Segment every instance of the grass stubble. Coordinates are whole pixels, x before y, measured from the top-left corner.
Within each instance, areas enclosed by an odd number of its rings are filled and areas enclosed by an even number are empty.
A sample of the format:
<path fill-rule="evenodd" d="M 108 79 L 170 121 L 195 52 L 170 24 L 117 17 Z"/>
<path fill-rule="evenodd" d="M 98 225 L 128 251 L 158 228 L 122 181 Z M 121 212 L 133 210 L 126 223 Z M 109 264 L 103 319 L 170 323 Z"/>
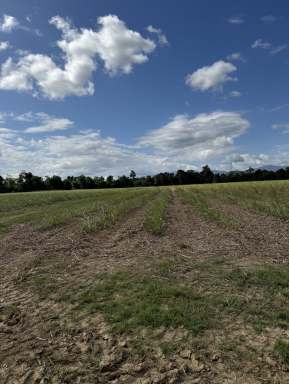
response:
<path fill-rule="evenodd" d="M 152 348 L 160 348 L 165 356 L 174 356 L 189 348 L 205 363 L 213 360 L 216 353 L 231 367 L 241 369 L 247 364 L 255 365 L 266 364 L 260 358 L 264 353 L 262 345 L 255 344 L 258 337 L 274 334 L 266 350 L 266 354 L 284 369 L 289 369 L 289 341 L 286 337 L 289 323 L 289 267 L 270 264 L 237 268 L 228 260 L 216 260 L 196 261 L 170 255 L 163 261 L 155 260 L 148 270 L 141 268 L 130 271 L 125 269 L 109 273 L 96 274 L 85 283 L 75 281 L 73 286 L 67 287 L 57 277 L 62 271 L 41 271 L 41 262 L 37 266 L 39 274 L 29 274 L 16 283 L 33 290 L 41 301 L 53 301 L 65 307 L 63 323 L 77 322 L 100 314 L 114 335 L 129 335 L 133 359 L 151 357 Z M 166 214 L 172 195 L 170 188 L 151 189 L 140 189 L 105 191 L 83 191 L 54 193 L 27 194 L 23 196 L 11 196 L 11 206 L 8 210 L 9 196 L 0 199 L 1 225 L 7 229 L 12 223 L 31 222 L 40 227 L 54 220 L 58 224 L 76 220 L 83 231 L 94 232 L 111 226 L 132 209 L 146 205 L 144 224 L 145 229 L 157 236 L 165 232 Z M 225 203 L 234 204 L 286 220 L 288 219 L 288 199 L 289 183 L 283 182 L 269 183 L 239 183 L 227 185 L 193 186 L 180 187 L 178 192 L 185 202 L 193 205 L 205 218 L 227 225 L 230 219 L 210 206 L 210 202 L 219 199 Z M 184 337 L 167 339 L 163 336 L 172 330 L 179 331 Z M 188 275 L 179 273 L 184 263 L 189 264 Z M 218 334 L 219 338 L 212 347 L 211 336 Z"/>

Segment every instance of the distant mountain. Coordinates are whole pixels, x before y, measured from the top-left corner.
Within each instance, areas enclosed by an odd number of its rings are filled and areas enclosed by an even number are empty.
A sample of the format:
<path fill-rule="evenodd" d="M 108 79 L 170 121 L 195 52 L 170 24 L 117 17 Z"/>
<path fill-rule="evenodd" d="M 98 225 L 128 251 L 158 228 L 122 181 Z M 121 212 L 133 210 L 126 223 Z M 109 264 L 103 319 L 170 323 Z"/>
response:
<path fill-rule="evenodd" d="M 281 166 L 269 165 L 265 165 L 263 166 L 258 168 L 258 169 L 272 171 L 276 171 L 282 168 L 286 168 L 286 166 Z"/>
<path fill-rule="evenodd" d="M 286 168 L 287 166 L 282 166 L 269 165 L 265 165 L 263 166 L 254 168 L 255 170 L 257 169 L 271 171 L 277 172 L 276 171 L 282 168 Z M 227 174 L 231 171 L 223 171 L 217 170 L 213 170 L 211 171 L 215 174 Z M 232 171 L 236 172 L 240 172 L 242 170 L 235 169 Z M 288 164 L 288 168 L 289 166 Z"/>

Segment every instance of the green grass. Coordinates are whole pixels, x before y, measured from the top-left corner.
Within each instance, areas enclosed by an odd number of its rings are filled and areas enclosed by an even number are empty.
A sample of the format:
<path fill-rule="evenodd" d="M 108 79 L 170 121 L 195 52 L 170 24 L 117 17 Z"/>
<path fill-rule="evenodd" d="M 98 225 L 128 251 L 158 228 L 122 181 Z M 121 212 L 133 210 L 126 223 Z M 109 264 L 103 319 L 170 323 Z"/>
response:
<path fill-rule="evenodd" d="M 283 340 L 279 339 L 275 344 L 274 350 L 276 355 L 279 360 L 287 365 L 289 365 L 289 343 Z"/>
<path fill-rule="evenodd" d="M 178 187 L 184 190 L 187 195 L 193 195 L 192 202 L 197 205 L 204 214 L 215 219 L 219 220 L 218 215 L 213 208 L 213 203 L 217 204 L 220 202 L 227 204 L 236 205 L 266 214 L 278 217 L 285 220 L 289 218 L 289 201 L 288 197 L 289 193 L 289 181 L 262 181 L 258 182 L 253 182 L 231 183 L 217 184 L 195 185 L 182 187 Z"/>
<path fill-rule="evenodd" d="M 248 299 L 242 311 L 242 317 L 252 324 L 259 331 L 268 326 L 288 328 L 289 324 L 289 310 L 288 306 L 289 290 L 289 267 L 284 267 L 265 266 L 266 267 L 245 271 L 237 269 L 229 273 L 227 277 Z"/>
<path fill-rule="evenodd" d="M 289 272 L 288 267 L 284 267 L 284 268 L 268 266 L 254 271 L 246 271 L 238 269 L 232 271 L 228 276 L 242 288 L 253 286 L 258 286 L 266 288 L 269 291 L 273 293 L 275 292 L 284 291 L 289 293 Z"/>
<path fill-rule="evenodd" d="M 209 200 L 206 197 L 206 195 L 203 190 L 200 190 L 196 188 L 190 187 L 192 188 L 187 187 L 183 188 L 178 188 L 177 190 L 179 194 L 184 202 L 191 205 L 198 210 L 199 213 L 206 219 L 211 221 L 215 221 L 224 224 L 228 224 L 232 221 L 222 212 L 217 210 L 210 206 Z"/>
<path fill-rule="evenodd" d="M 77 294 L 73 293 L 70 298 L 78 310 L 90 313 L 99 312 L 103 314 L 105 318 L 112 326 L 115 331 L 120 332 L 130 332 L 139 329 L 147 328 L 150 329 L 157 329 L 161 327 L 172 328 L 184 327 L 194 334 L 198 334 L 207 329 L 216 327 L 218 322 L 214 297 L 199 294 L 189 286 L 183 285 L 178 282 L 174 283 L 157 277 L 152 277 L 145 275 L 133 275 L 124 272 L 103 276 L 102 280 L 81 291 Z"/>
<path fill-rule="evenodd" d="M 147 205 L 149 201 L 153 199 L 157 192 L 156 190 L 151 189 L 148 191 L 143 190 L 139 191 L 137 190 L 132 193 L 127 193 L 125 196 L 122 194 L 113 199 L 108 202 L 100 202 L 96 204 L 93 210 L 91 209 L 83 213 L 83 217 L 81 219 L 81 225 L 82 229 L 86 232 L 94 232 L 100 229 L 107 228 L 116 223 L 117 220 L 132 210 Z"/>
<path fill-rule="evenodd" d="M 182 260 L 165 260 L 155 265 L 153 272 L 134 273 L 118 272 L 97 277 L 95 282 L 76 288 L 62 296 L 62 300 L 73 304 L 75 309 L 83 313 L 102 313 L 106 320 L 116 332 L 129 332 L 145 328 L 151 329 L 168 328 L 183 328 L 189 331 L 193 335 L 197 335 L 208 329 L 214 329 L 239 318 L 259 332 L 268 327 L 278 327 L 287 329 L 289 325 L 288 292 L 289 269 L 283 270 L 279 267 L 271 267 L 251 269 L 246 272 L 234 268 L 231 272 L 225 271 L 223 263 L 195 263 L 192 267 L 191 278 L 184 280 L 177 272 Z M 193 286 L 190 281 L 194 282 Z"/>
<path fill-rule="evenodd" d="M 141 206 L 151 199 L 158 192 L 153 188 L 134 188 L 130 189 L 94 190 L 41 192 L 10 194 L 0 195 L 0 231 L 7 231 L 13 224 L 30 223 L 36 227 L 44 229 L 67 224 L 74 221 L 80 224 L 83 229 L 89 231 L 98 228 L 106 227 L 131 209 L 136 207 Z"/>
<path fill-rule="evenodd" d="M 75 221 L 81 223 L 84 230 L 91 231 L 101 228 L 106 227 L 132 208 L 139 206 L 153 200 L 146 214 L 145 227 L 150 231 L 157 234 L 161 233 L 164 227 L 165 213 L 170 194 L 170 186 L 160 188 L 141 188 L 119 189 L 91 190 L 58 191 L 4 194 L 0 194 L 0 232 L 7 231 L 13 224 L 30 223 L 39 228 L 48 228 L 61 225 Z M 230 225 L 234 219 L 226 215 L 220 210 L 215 208 L 214 204 L 220 202 L 227 204 L 236 205 L 285 219 L 289 219 L 289 181 L 255 182 L 184 186 L 175 187 L 184 200 L 196 207 L 205 218 Z M 154 199 L 159 194 L 158 198 Z"/>
<path fill-rule="evenodd" d="M 162 233 L 164 229 L 165 223 L 165 219 L 166 209 L 169 201 L 171 197 L 171 193 L 170 189 L 166 188 L 160 190 L 159 195 L 148 207 L 146 211 L 144 223 L 145 228 L 150 232 L 156 235 L 158 235 Z"/>

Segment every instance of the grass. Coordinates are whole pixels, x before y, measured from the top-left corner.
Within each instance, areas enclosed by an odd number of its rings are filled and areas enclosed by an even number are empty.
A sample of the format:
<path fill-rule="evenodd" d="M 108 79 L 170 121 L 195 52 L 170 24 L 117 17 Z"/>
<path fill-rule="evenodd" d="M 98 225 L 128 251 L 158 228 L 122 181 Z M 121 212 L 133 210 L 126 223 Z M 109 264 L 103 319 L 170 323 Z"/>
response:
<path fill-rule="evenodd" d="M 176 276 L 177 261 L 168 260 L 162 262 L 155 266 L 154 273 L 136 273 L 120 272 L 104 275 L 95 282 L 87 287 L 82 287 L 71 293 L 64 296 L 64 300 L 72 302 L 77 310 L 86 313 L 93 313 L 100 312 L 116 332 L 131 332 L 138 329 L 180 328 L 186 329 L 193 335 L 197 335 L 208 329 L 218 328 L 230 320 L 235 321 L 236 317 L 251 325 L 259 332 L 266 327 L 276 327 L 287 328 L 289 323 L 288 296 L 288 286 L 289 272 L 276 267 L 269 267 L 242 272 L 237 269 L 227 273 L 220 263 L 206 263 L 206 267 L 196 264 L 192 270 L 192 280 L 196 284 L 185 283 L 181 277 Z"/>
<path fill-rule="evenodd" d="M 287 365 L 289 365 L 289 343 L 283 340 L 279 339 L 275 344 L 274 350 L 276 355 L 279 360 Z"/>
<path fill-rule="evenodd" d="M 289 269 L 281 267 L 267 266 L 268 267 L 259 268 L 255 270 L 244 271 L 237 269 L 229 273 L 227 277 L 241 291 L 245 294 L 248 299 L 245 308 L 242 309 L 242 315 L 244 319 L 252 324 L 256 330 L 261 331 L 264 327 L 269 326 L 287 328 L 289 324 L 289 311 L 288 307 L 289 289 Z"/>
<path fill-rule="evenodd" d="M 121 195 L 114 199 L 112 199 L 108 202 L 100 202 L 96 204 L 94 209 L 84 213 L 81 221 L 81 225 L 82 229 L 86 232 L 94 232 L 100 229 L 107 228 L 114 224 L 120 217 L 124 216 L 133 209 L 144 206 L 156 195 L 156 191 L 151 189 L 148 191 L 142 190 L 138 193 L 140 191 L 135 191 L 131 194 L 127 194 L 125 197 Z"/>
<path fill-rule="evenodd" d="M 269 267 L 261 268 L 255 271 L 246 271 L 238 269 L 232 271 L 228 276 L 242 288 L 253 286 L 260 286 L 265 288 L 269 291 L 273 293 L 277 292 L 284 291 L 289 293 L 289 272 L 287 268 L 284 268 L 268 266 Z"/>
<path fill-rule="evenodd" d="M 7 231 L 13 224 L 30 223 L 38 228 L 45 229 L 66 224 L 74 221 L 78 223 L 86 230 L 94 230 L 95 228 L 107 226 L 109 222 L 113 222 L 132 208 L 142 205 L 158 192 L 152 188 L 134 188 L 130 189 L 94 190 L 87 190 L 40 192 L 0 195 L 0 231 Z"/>
<path fill-rule="evenodd" d="M 190 188 L 180 188 L 177 190 L 179 194 L 184 202 L 191 205 L 196 208 L 201 215 L 206 219 L 211 221 L 215 221 L 220 223 L 227 224 L 231 221 L 224 213 L 215 209 L 211 207 L 206 196 L 202 190 L 196 189 L 192 187 Z"/>
<path fill-rule="evenodd" d="M 31 290 L 36 303 L 41 302 L 40 308 L 51 308 L 52 314 L 58 313 L 57 318 L 46 323 L 45 315 L 40 326 L 58 330 L 59 335 L 72 335 L 71 342 L 85 331 L 89 337 L 93 333 L 90 352 L 79 357 L 87 363 L 86 373 L 94 367 L 97 376 L 102 355 L 99 340 L 107 346 L 110 342 L 98 336 L 98 321 L 100 332 L 105 331 L 113 341 L 113 351 L 120 349 L 132 364 L 148 361 L 179 361 L 182 352 L 189 351 L 208 368 L 235 373 L 241 377 L 243 373 L 264 366 L 264 377 L 269 370 L 266 358 L 274 359 L 275 371 L 285 372 L 289 364 L 289 341 L 287 336 L 289 323 L 289 268 L 285 265 L 267 265 L 259 266 L 241 261 L 242 267 L 236 268 L 237 260 L 218 253 L 203 260 L 193 259 L 190 253 L 192 243 L 186 247 L 187 239 L 181 238 L 185 246 L 168 249 L 167 244 L 161 244 L 159 257 L 137 252 L 138 261 L 123 248 L 126 259 L 122 266 L 119 258 L 116 263 L 107 258 L 111 265 L 105 265 L 105 270 L 114 271 L 103 274 L 91 271 L 87 275 L 82 268 L 71 269 L 72 263 L 70 256 L 59 252 L 35 253 L 35 259 L 27 259 L 27 264 L 16 277 L 17 291 Z M 109 227 L 136 207 L 145 207 L 144 225 L 147 230 L 158 235 L 164 231 L 171 196 L 170 187 L 159 188 L 147 188 L 54 192 L 0 195 L 0 224 L 5 230 L 17 222 L 30 223 L 36 227 L 41 228 L 72 223 L 84 232 L 92 232 Z M 197 208 L 204 218 L 226 224 L 231 220 L 216 209 L 214 203 L 219 201 L 270 214 L 286 219 L 288 182 L 265 183 L 188 186 L 174 187 L 185 201 Z M 19 322 L 26 306 L 0 305 L 0 322 Z M 52 357 L 53 369 L 58 370 L 56 381 L 77 380 L 76 372 L 69 373 L 63 365 L 56 365 Z M 122 347 L 118 340 L 124 341 L 126 345 Z M 142 257 L 147 258 L 142 265 Z"/>
<path fill-rule="evenodd" d="M 257 212 L 274 216 L 285 220 L 289 218 L 289 201 L 288 197 L 289 193 L 289 181 L 262 181 L 260 182 L 251 182 L 233 183 L 215 184 L 197 185 L 181 187 L 182 193 L 191 196 L 191 201 L 198 206 L 205 216 L 219 220 L 218 216 L 212 207 L 214 203 L 218 204 L 220 202 L 239 206 L 250 209 Z"/>
<path fill-rule="evenodd" d="M 13 224 L 30 223 L 36 227 L 45 229 L 76 221 L 85 230 L 89 232 L 108 226 L 131 209 L 153 200 L 146 212 L 145 227 L 153 233 L 160 234 L 164 227 L 166 207 L 170 197 L 170 187 L 160 188 L 141 188 L 119 189 L 89 190 L 57 191 L 4 194 L 0 194 L 0 232 L 6 232 Z M 220 202 L 233 205 L 239 205 L 253 210 L 285 219 L 289 219 L 289 181 L 279 181 L 267 182 L 252 182 L 185 186 L 175 187 L 186 203 L 192 204 L 207 219 L 227 224 L 231 224 L 234 218 L 230 218 L 214 206 Z"/>
<path fill-rule="evenodd" d="M 133 277 L 130 273 L 120 272 L 113 274 L 103 276 L 101 280 L 77 294 L 67 298 L 75 304 L 78 310 L 90 313 L 100 312 L 111 325 L 115 332 L 131 332 L 138 329 L 148 328 L 149 329 L 157 329 L 161 327 L 170 328 L 175 328 L 182 327 L 188 329 L 193 334 L 197 334 L 207 329 L 215 327 L 218 322 L 216 318 L 216 309 L 213 297 L 209 297 L 205 295 L 200 295 L 190 287 L 179 283 L 180 282 L 173 283 L 159 277 L 153 277 L 137 274 Z"/>
<path fill-rule="evenodd" d="M 159 196 L 149 205 L 145 215 L 144 224 L 145 228 L 150 232 L 156 235 L 158 235 L 162 233 L 164 229 L 165 223 L 165 219 L 166 209 L 169 201 L 171 197 L 171 190 L 167 188 L 160 190 Z"/>

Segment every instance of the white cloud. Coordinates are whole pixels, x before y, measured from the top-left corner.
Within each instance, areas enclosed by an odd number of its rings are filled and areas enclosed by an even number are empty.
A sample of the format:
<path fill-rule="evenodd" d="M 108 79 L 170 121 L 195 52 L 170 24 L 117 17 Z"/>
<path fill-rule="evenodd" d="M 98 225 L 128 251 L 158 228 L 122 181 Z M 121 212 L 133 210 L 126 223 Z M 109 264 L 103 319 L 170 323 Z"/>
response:
<path fill-rule="evenodd" d="M 41 118 L 40 120 L 40 124 L 38 125 L 29 127 L 25 129 L 26 134 L 27 133 L 37 133 L 52 132 L 57 131 L 66 130 L 73 127 L 73 125 L 74 125 L 72 121 L 66 118 L 58 118 L 51 116 L 46 115 L 46 116 Z"/>
<path fill-rule="evenodd" d="M 243 17 L 241 16 L 232 16 L 234 17 L 230 17 L 228 20 L 229 23 L 232 24 L 239 25 L 244 23 L 245 21 Z"/>
<path fill-rule="evenodd" d="M 234 139 L 243 134 L 249 127 L 250 123 L 238 113 L 217 111 L 212 113 L 204 114 L 200 114 L 195 117 L 190 117 L 186 115 L 179 115 L 175 117 L 166 125 L 158 129 L 151 131 L 140 139 L 138 144 L 143 147 L 154 148 L 158 153 L 162 153 L 177 160 L 188 161 L 202 161 L 222 155 L 232 150 Z"/>
<path fill-rule="evenodd" d="M 162 45 L 167 45 L 169 44 L 168 40 L 166 36 L 162 31 L 161 29 L 155 28 L 151 25 L 147 27 L 148 32 L 156 34 L 158 36 L 159 44 Z"/>
<path fill-rule="evenodd" d="M 240 52 L 235 52 L 227 56 L 227 60 L 232 61 L 239 61 L 244 62 L 246 61 L 243 57 Z"/>
<path fill-rule="evenodd" d="M 276 157 L 273 161 L 273 158 L 266 154 L 259 154 L 237 153 L 233 153 L 226 156 L 220 165 L 220 170 L 245 170 L 251 167 L 256 168 L 261 167 L 267 164 L 271 164 L 271 161 L 275 163 L 276 161 Z"/>
<path fill-rule="evenodd" d="M 99 131 L 85 131 L 71 135 L 63 135 L 47 137 L 43 139 L 24 139 L 20 137 L 9 138 L 0 136 L 0 151 L 1 173 L 17 175 L 22 169 L 31 170 L 34 174 L 43 175 L 49 175 L 58 174 L 62 176 L 83 174 L 90 175 L 101 175 L 106 176 L 110 174 L 116 176 L 129 173 L 132 168 L 140 175 L 147 174 L 180 168 L 193 167 L 193 165 L 172 160 L 164 156 L 153 155 L 144 153 L 135 149 L 118 143 L 113 138 L 103 138 Z"/>
<path fill-rule="evenodd" d="M 242 96 L 242 93 L 239 91 L 235 90 L 230 92 L 230 96 L 236 98 Z"/>
<path fill-rule="evenodd" d="M 1 124 L 5 122 L 6 122 L 7 118 L 13 117 L 15 115 L 11 112 L 0 112 L 0 124 Z"/>
<path fill-rule="evenodd" d="M 288 47 L 288 45 L 287 44 L 277 45 L 279 46 L 274 46 L 269 42 L 264 41 L 261 39 L 257 39 L 251 46 L 251 48 L 255 49 L 258 48 L 268 50 L 273 55 L 275 55 L 287 49 Z"/>
<path fill-rule="evenodd" d="M 266 15 L 262 17 L 261 16 L 261 21 L 268 24 L 274 23 L 277 19 L 275 16 L 271 15 Z"/>
<path fill-rule="evenodd" d="M 70 20 L 55 16 L 49 22 L 62 32 L 62 39 L 56 43 L 64 55 L 64 68 L 59 67 L 49 55 L 26 53 L 15 63 L 10 57 L 2 64 L 0 80 L 0 89 L 7 90 L 28 91 L 36 95 L 40 92 L 45 96 L 51 99 L 62 99 L 67 96 L 72 95 L 82 96 L 94 94 L 94 85 L 92 81 L 92 75 L 97 66 L 96 59 L 98 58 L 103 61 L 106 71 L 113 76 L 119 73 L 129 74 L 135 65 L 145 63 L 148 59 L 148 55 L 154 51 L 156 45 L 152 40 L 143 38 L 139 33 L 129 29 L 117 16 L 110 15 L 98 18 L 99 31 L 83 28 L 79 30 L 72 26 Z"/>
<path fill-rule="evenodd" d="M 46 118 L 49 118 L 49 115 L 43 112 L 39 112 L 35 113 L 30 111 L 19 115 L 14 115 L 13 113 L 14 120 L 23 122 L 27 122 L 40 121 Z"/>
<path fill-rule="evenodd" d="M 9 16 L 11 15 L 4 14 L 0 22 L 0 31 L 8 33 L 15 29 L 19 26 L 19 22 L 18 21 L 14 16 Z"/>
<path fill-rule="evenodd" d="M 109 15 L 98 18 L 98 23 L 101 27 L 95 37 L 95 41 L 97 48 L 97 53 L 104 62 L 107 71 L 112 74 L 116 74 L 117 72 L 130 73 L 134 64 L 140 64 L 144 63 L 148 60 L 148 56 L 156 47 L 155 43 L 152 40 L 143 38 L 139 33 L 128 29 L 123 21 L 121 21 L 117 16 Z"/>
<path fill-rule="evenodd" d="M 194 72 L 186 77 L 186 84 L 194 89 L 198 90 L 205 91 L 212 89 L 214 90 L 218 89 L 222 89 L 222 87 L 226 82 L 238 80 L 230 76 L 230 74 L 236 71 L 237 67 L 231 63 L 221 60 L 214 63 L 210 66 L 206 66 L 199 69 Z"/>
<path fill-rule="evenodd" d="M 289 107 L 289 103 L 284 104 L 280 105 L 279 105 L 269 110 L 271 112 L 276 112 L 278 111 Z"/>
<path fill-rule="evenodd" d="M 251 48 L 256 49 L 254 48 L 269 49 L 273 46 L 272 45 L 270 42 L 263 41 L 263 39 L 259 39 L 255 40 L 253 44 L 252 43 Z"/>
<path fill-rule="evenodd" d="M 41 133 L 59 131 L 66 130 L 73 127 L 74 123 L 70 119 L 57 117 L 49 115 L 43 112 L 36 112 L 38 113 L 31 112 L 27 112 L 23 114 L 18 115 L 11 112 L 0 112 L 0 123 L 2 124 L 7 121 L 11 120 L 15 122 L 28 123 L 36 123 L 32 126 L 26 126 L 23 132 L 28 133 Z"/>
<path fill-rule="evenodd" d="M 9 46 L 9 42 L 5 41 L 1 41 L 3 42 L 0 42 L 0 51 L 3 51 L 9 48 L 10 44 Z"/>
<path fill-rule="evenodd" d="M 0 112 L 0 124 L 1 124 L 5 121 L 6 117 L 6 113 L 4 112 Z"/>
<path fill-rule="evenodd" d="M 288 47 L 288 45 L 287 44 L 283 44 L 281 45 L 280 45 L 274 48 L 269 52 L 273 55 L 274 55 L 279 53 L 287 49 Z"/>
<path fill-rule="evenodd" d="M 273 124 L 272 127 L 274 129 L 278 129 L 282 130 L 283 133 L 289 133 L 289 123 L 284 123 L 282 124 Z"/>
<path fill-rule="evenodd" d="M 247 153 L 232 153 L 226 156 L 223 160 L 219 165 L 219 169 L 224 170 L 245 170 L 250 167 L 254 168 L 258 168 L 270 165 L 280 167 L 288 167 L 289 163 L 288 159 L 289 157 L 289 150 L 288 146 L 275 146 L 270 153 L 251 154 Z"/>
<path fill-rule="evenodd" d="M 1 128 L 0 126 L 0 134 L 4 133 L 8 133 L 12 132 L 12 130 L 7 128 Z"/>
<path fill-rule="evenodd" d="M 24 169 L 39 175 L 47 175 L 58 174 L 62 176 L 83 174 L 90 175 L 118 175 L 127 174 L 132 168 L 140 175 L 180 169 L 198 169 L 207 162 L 215 169 L 245 169 L 251 166 L 261 166 L 265 164 L 288 165 L 289 147 L 277 147 L 269 154 L 256 154 L 238 153 L 236 148 L 235 141 L 239 136 L 245 133 L 249 126 L 249 122 L 237 112 L 213 112 L 192 117 L 184 116 L 177 116 L 164 126 L 150 132 L 139 140 L 137 145 L 124 145 L 109 137 L 103 137 L 99 131 L 91 130 L 81 131 L 77 133 L 60 132 L 57 136 L 48 134 L 44 137 L 39 138 L 28 135 L 21 129 L 0 128 L 0 159 L 2 175 L 10 174 L 15 175 Z M 3 120 L 10 118 L 26 125 L 32 121 L 44 120 L 52 117 L 42 112 L 17 115 L 10 113 L 1 112 L 0 118 L 3 114 Z"/>
<path fill-rule="evenodd" d="M 3 117 L 4 121 L 8 117 L 27 126 L 21 129 L 11 130 L 7 128 L 0 130 L 0 152 L 1 172 L 7 174 L 16 174 L 23 169 L 30 170 L 34 173 L 42 175 L 50 174 L 73 175 L 82 173 L 90 175 L 120 175 L 126 173 L 131 169 L 135 169 L 138 174 L 150 174 L 165 171 L 174 171 L 178 169 L 194 169 L 206 162 L 223 156 L 234 149 L 234 140 L 246 131 L 250 123 L 238 113 L 230 112 L 216 112 L 198 115 L 194 117 L 178 116 L 162 128 L 150 132 L 138 140 L 136 145 L 124 145 L 109 137 L 103 138 L 99 131 L 88 130 L 70 134 L 60 133 L 56 136 L 50 134 L 54 129 L 45 129 L 47 136 L 38 138 L 33 133 L 43 132 L 43 126 L 56 123 L 56 129 L 65 129 L 73 124 L 69 119 L 58 119 L 57 123 L 52 119 L 57 119 L 42 112 L 38 113 L 29 112 L 21 115 L 8 114 Z M 31 121 L 41 121 L 38 125 L 31 126 Z M 27 130 L 32 136 L 26 135 Z"/>

